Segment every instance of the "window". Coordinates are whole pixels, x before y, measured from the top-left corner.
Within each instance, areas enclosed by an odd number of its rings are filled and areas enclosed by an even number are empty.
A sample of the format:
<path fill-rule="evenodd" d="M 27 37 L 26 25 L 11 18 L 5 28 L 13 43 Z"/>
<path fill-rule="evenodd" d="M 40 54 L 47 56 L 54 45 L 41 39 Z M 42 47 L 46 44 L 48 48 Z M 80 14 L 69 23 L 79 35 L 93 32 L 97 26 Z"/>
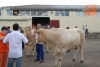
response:
<path fill-rule="evenodd" d="M 26 15 L 25 14 L 25 11 L 19 11 L 19 15 L 22 16 Z"/>
<path fill-rule="evenodd" d="M 31 11 L 31 16 L 36 16 L 36 11 Z"/>
<path fill-rule="evenodd" d="M 42 16 L 42 11 L 37 11 L 37 16 Z"/>
<path fill-rule="evenodd" d="M 84 12 L 80 11 L 77 11 L 76 14 L 76 16 L 84 16 Z"/>
<path fill-rule="evenodd" d="M 98 9 L 96 13 L 97 16 L 100 16 L 100 10 Z"/>
<path fill-rule="evenodd" d="M 26 15 L 29 16 L 30 16 L 31 12 L 30 11 L 26 11 Z"/>
<path fill-rule="evenodd" d="M 13 10 L 7 10 L 7 15 L 13 15 Z"/>
<path fill-rule="evenodd" d="M 80 11 L 77 11 L 76 14 L 76 16 L 80 16 Z"/>
<path fill-rule="evenodd" d="M 55 16 L 59 16 L 59 11 L 55 11 Z"/>
<path fill-rule="evenodd" d="M 48 16 L 48 11 L 42 11 L 42 16 Z"/>
<path fill-rule="evenodd" d="M 55 11 L 55 16 L 69 16 L 69 11 Z"/>
<path fill-rule="evenodd" d="M 65 11 L 58 11 L 60 12 L 60 16 L 65 16 Z"/>
<path fill-rule="evenodd" d="M 0 17 L 1 15 L 1 9 L 0 11 Z"/>
<path fill-rule="evenodd" d="M 69 11 L 65 11 L 65 16 L 69 16 Z"/>

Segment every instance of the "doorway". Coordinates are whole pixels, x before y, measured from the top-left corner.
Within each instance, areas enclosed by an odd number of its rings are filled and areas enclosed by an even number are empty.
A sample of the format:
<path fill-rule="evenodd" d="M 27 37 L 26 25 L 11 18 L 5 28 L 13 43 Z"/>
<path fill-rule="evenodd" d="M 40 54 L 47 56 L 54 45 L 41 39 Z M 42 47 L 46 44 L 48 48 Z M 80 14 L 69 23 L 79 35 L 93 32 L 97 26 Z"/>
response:
<path fill-rule="evenodd" d="M 59 20 L 50 20 L 50 26 L 52 27 L 59 28 L 60 26 Z"/>
<path fill-rule="evenodd" d="M 41 24 L 43 26 L 49 24 L 50 26 L 50 18 L 48 17 L 32 17 L 32 25 L 35 24 L 33 25 L 37 26 L 37 24 Z"/>

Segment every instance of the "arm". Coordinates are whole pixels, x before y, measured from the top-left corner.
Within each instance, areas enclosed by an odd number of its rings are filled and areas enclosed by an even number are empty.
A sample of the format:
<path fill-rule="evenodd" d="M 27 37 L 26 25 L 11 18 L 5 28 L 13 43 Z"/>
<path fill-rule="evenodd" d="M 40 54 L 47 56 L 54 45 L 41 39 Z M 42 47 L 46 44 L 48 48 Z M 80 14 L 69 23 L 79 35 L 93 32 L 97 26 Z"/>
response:
<path fill-rule="evenodd" d="M 3 40 L 3 43 L 8 43 L 9 39 L 9 38 L 8 34 Z"/>
<path fill-rule="evenodd" d="M 6 37 L 4 36 L 5 37 L 0 37 L 0 40 L 2 40 Z"/>
<path fill-rule="evenodd" d="M 22 40 L 27 46 L 28 44 L 28 40 L 23 34 L 22 36 Z"/>

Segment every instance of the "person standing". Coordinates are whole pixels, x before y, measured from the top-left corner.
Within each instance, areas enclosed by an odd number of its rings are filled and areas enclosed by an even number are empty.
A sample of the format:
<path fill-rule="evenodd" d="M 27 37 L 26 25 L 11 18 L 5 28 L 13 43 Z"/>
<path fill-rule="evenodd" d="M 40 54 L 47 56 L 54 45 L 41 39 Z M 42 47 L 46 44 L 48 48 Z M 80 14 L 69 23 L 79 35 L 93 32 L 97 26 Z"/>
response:
<path fill-rule="evenodd" d="M 85 34 L 85 27 L 83 25 L 83 30 Z"/>
<path fill-rule="evenodd" d="M 11 33 L 10 26 L 8 26 L 8 33 Z"/>
<path fill-rule="evenodd" d="M 33 61 L 40 61 L 40 63 L 43 63 L 44 61 L 44 54 L 43 47 L 43 43 L 38 43 L 38 39 L 37 41 L 38 38 L 38 34 L 36 34 L 36 48 L 37 56 L 36 60 Z M 38 30 L 43 27 L 42 26 L 41 24 L 37 24 L 37 30 Z"/>
<path fill-rule="evenodd" d="M 24 34 L 24 32 L 22 28 L 23 27 L 19 27 L 20 33 Z M 22 42 L 22 49 L 26 48 L 23 46 L 25 45 L 23 41 Z"/>
<path fill-rule="evenodd" d="M 8 63 L 7 67 L 13 67 L 14 61 L 16 62 L 16 67 L 21 67 L 22 59 L 22 41 L 27 44 L 28 46 L 27 41 L 28 43 L 28 40 L 24 35 L 20 33 L 19 28 L 19 24 L 15 23 L 14 25 L 13 23 L 13 29 L 14 31 L 6 36 L 3 40 L 3 43 L 9 43 L 9 52 L 8 59 Z"/>
<path fill-rule="evenodd" d="M 74 28 L 79 28 L 77 26 Z"/>
<path fill-rule="evenodd" d="M 68 25 L 66 28 L 67 29 L 69 29 Z"/>
<path fill-rule="evenodd" d="M 3 40 L 8 33 L 8 28 L 4 26 L 1 28 L 0 37 L 0 67 L 6 67 L 7 61 L 8 56 L 9 48 L 8 44 L 4 44 L 3 41 Z"/>
<path fill-rule="evenodd" d="M 88 28 L 86 24 L 85 29 L 85 34 L 88 34 Z"/>

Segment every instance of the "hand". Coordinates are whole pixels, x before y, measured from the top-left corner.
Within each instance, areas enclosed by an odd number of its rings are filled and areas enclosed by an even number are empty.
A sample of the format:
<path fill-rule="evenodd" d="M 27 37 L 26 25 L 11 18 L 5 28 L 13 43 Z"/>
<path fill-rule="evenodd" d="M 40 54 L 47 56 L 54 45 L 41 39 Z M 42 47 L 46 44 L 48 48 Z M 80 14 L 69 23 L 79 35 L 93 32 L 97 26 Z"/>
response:
<path fill-rule="evenodd" d="M 0 40 L 2 40 L 6 37 L 4 36 L 5 37 L 0 37 Z"/>
<path fill-rule="evenodd" d="M 36 35 L 30 35 L 30 37 L 36 37 Z"/>
<path fill-rule="evenodd" d="M 30 44 L 26 43 L 27 46 L 30 46 L 28 45 Z"/>

